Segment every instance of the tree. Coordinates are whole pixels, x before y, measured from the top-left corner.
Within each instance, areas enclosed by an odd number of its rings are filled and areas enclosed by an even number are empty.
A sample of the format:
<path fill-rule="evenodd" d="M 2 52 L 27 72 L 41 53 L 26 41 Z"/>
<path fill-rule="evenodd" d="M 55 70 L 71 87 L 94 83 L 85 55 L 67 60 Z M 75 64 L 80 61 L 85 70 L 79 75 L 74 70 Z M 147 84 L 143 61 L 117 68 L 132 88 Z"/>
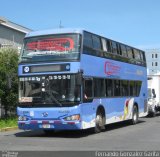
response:
<path fill-rule="evenodd" d="M 18 79 L 17 75 L 18 63 L 18 50 L 13 48 L 1 48 L 0 51 L 0 93 L 1 103 L 3 107 L 4 105 L 5 112 L 5 116 L 8 116 L 8 111 L 14 111 L 17 105 L 18 99 Z"/>

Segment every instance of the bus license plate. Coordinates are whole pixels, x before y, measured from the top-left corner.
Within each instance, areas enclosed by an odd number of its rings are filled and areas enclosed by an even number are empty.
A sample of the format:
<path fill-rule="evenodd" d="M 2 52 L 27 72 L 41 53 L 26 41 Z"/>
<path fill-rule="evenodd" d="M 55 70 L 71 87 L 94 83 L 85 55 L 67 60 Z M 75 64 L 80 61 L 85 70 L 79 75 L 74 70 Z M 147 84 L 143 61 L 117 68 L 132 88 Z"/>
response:
<path fill-rule="evenodd" d="M 43 123 L 42 128 L 51 128 L 50 124 L 44 124 Z"/>

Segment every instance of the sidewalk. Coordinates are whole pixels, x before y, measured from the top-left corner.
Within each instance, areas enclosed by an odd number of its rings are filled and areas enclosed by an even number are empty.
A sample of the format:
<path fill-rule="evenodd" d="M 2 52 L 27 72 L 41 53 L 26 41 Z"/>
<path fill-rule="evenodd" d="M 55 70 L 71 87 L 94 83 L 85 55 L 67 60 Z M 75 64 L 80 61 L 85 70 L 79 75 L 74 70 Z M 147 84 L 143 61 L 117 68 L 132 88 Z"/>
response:
<path fill-rule="evenodd" d="M 8 127 L 0 129 L 0 132 L 3 132 L 16 130 L 18 129 L 18 126 L 14 126 L 16 127 Z"/>

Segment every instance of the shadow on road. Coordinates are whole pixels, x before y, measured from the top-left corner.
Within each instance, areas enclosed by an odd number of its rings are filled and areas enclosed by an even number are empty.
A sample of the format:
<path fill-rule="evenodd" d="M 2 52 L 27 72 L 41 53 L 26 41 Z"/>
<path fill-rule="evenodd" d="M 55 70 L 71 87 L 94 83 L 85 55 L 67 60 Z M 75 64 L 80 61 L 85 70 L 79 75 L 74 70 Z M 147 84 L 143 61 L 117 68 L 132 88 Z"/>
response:
<path fill-rule="evenodd" d="M 147 115 L 145 118 L 153 118 L 160 117 L 160 112 L 159 112 L 154 116 Z"/>
<path fill-rule="evenodd" d="M 119 122 L 111 124 L 106 125 L 106 130 L 104 131 L 113 131 L 113 130 L 122 128 L 132 126 L 130 121 L 125 121 L 123 122 Z M 139 120 L 138 124 L 137 124 L 134 126 L 139 125 L 142 123 L 147 122 L 143 120 Z"/>
<path fill-rule="evenodd" d="M 83 137 L 88 136 L 87 132 L 86 134 L 85 131 L 81 130 L 83 131 L 78 130 L 70 131 L 69 130 L 63 131 L 52 131 L 48 133 L 46 133 L 42 130 L 37 130 L 33 131 L 29 131 L 19 132 L 14 135 L 17 137 L 47 137 L 62 138 L 79 138 Z"/>
<path fill-rule="evenodd" d="M 42 137 L 63 138 L 80 138 L 92 135 L 96 135 L 90 130 L 92 129 L 89 129 L 85 130 L 81 130 L 67 131 L 69 130 L 63 131 L 58 131 L 46 133 L 42 130 L 28 131 L 21 132 L 15 133 L 15 136 L 18 137 L 40 137 L 44 138 Z M 129 121 L 124 121 L 126 122 L 120 122 L 112 124 L 110 124 L 106 125 L 106 130 L 105 128 L 104 132 L 113 131 L 113 130 L 122 128 L 131 126 Z M 139 123 L 135 125 L 138 125 L 145 122 L 144 120 L 139 120 Z"/>

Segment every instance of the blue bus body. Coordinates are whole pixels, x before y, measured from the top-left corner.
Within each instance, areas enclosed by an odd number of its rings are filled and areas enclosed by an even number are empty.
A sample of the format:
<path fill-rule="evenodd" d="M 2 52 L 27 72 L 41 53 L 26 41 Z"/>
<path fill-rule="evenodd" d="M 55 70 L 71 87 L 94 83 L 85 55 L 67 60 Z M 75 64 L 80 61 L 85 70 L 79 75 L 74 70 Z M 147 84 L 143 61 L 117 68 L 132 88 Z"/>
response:
<path fill-rule="evenodd" d="M 106 57 L 93 56 L 86 53 L 84 51 L 81 47 L 79 60 L 67 61 L 58 61 L 40 62 L 41 57 L 40 56 L 37 62 L 20 62 L 18 69 L 18 74 L 19 78 L 22 82 L 26 80 L 28 81 L 37 79 L 39 81 L 45 79 L 43 76 L 47 76 L 50 78 L 54 77 L 59 80 L 63 81 L 68 78 L 70 78 L 75 74 L 79 73 L 82 78 L 79 83 L 77 83 L 80 89 L 80 98 L 75 104 L 72 102 L 73 105 L 61 105 L 61 103 L 57 102 L 57 106 L 45 106 L 46 102 L 41 105 L 34 106 L 34 105 L 29 103 L 33 101 L 31 97 L 27 98 L 26 97 L 20 98 L 20 105 L 17 108 L 17 113 L 19 117 L 18 123 L 19 129 L 30 130 L 40 129 L 47 130 L 75 130 L 91 128 L 96 126 L 96 118 L 97 112 L 99 108 L 103 108 L 104 117 L 105 117 L 104 123 L 107 124 L 132 119 L 133 115 L 133 106 L 136 105 L 138 110 L 139 117 L 145 116 L 147 112 L 146 108 L 147 92 L 147 79 L 146 66 L 142 66 L 137 64 L 133 64 L 123 61 L 116 60 L 112 58 Z M 98 89 L 95 85 L 94 79 L 100 79 L 105 88 L 100 87 L 104 89 L 104 93 L 108 90 L 107 85 L 108 80 L 112 82 L 113 86 L 119 90 L 119 96 L 114 90 L 113 95 L 107 96 L 107 94 L 98 93 L 104 96 L 94 96 Z M 27 35 L 26 38 L 46 35 L 53 34 L 62 34 L 68 32 L 73 33 L 73 30 L 68 31 L 61 29 L 58 30 L 34 32 Z M 138 87 L 134 90 L 139 90 L 138 95 L 133 96 L 126 93 L 122 94 L 123 93 L 122 84 L 126 87 L 124 88 L 125 92 L 129 90 L 134 86 L 128 87 L 129 82 L 136 84 L 140 83 L 140 88 Z M 84 97 L 85 92 L 84 88 L 84 80 L 88 80 L 91 81 L 87 84 L 93 83 L 90 90 L 92 94 L 91 99 L 84 101 Z M 81 35 L 81 41 L 83 41 L 83 30 L 77 29 L 75 32 Z M 44 91 L 47 90 L 43 88 L 43 82 L 40 90 Z M 55 70 L 47 70 L 47 66 L 52 68 Z M 36 68 L 32 71 L 28 70 L 33 67 Z M 54 95 L 51 101 L 56 101 Z M 63 93 L 61 97 L 66 98 L 66 97 Z M 57 64 L 60 68 L 57 71 Z M 39 70 L 34 70 L 38 67 L 40 67 Z M 49 93 L 47 97 L 52 97 Z M 114 84 L 118 81 L 117 85 Z M 22 102 L 26 102 L 23 105 Z M 27 85 L 29 86 L 29 82 Z"/>

